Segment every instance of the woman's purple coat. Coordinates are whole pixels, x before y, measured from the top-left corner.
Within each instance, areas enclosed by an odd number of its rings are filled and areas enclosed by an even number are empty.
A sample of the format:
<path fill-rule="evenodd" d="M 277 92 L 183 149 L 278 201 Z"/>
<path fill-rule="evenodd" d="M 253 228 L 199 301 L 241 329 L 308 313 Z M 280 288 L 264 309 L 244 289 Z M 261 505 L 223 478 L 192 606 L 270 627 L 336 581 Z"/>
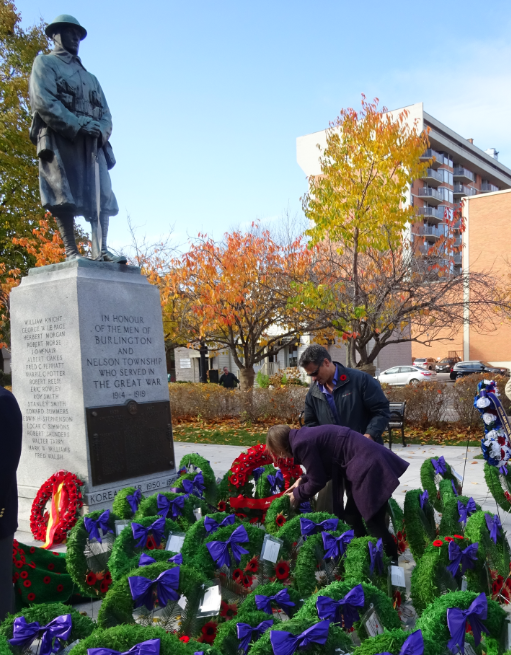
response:
<path fill-rule="evenodd" d="M 295 497 L 301 502 L 307 501 L 325 486 L 330 479 L 347 480 L 356 505 L 364 519 L 368 520 L 385 504 L 399 484 L 399 478 L 410 465 L 386 448 L 357 432 L 345 427 L 333 425 L 324 425 L 316 427 L 303 427 L 298 430 L 291 430 L 289 435 L 291 448 L 295 462 L 305 467 L 306 473 L 302 478 L 302 482 L 293 492 Z M 340 496 L 340 489 L 333 489 L 334 498 Z"/>

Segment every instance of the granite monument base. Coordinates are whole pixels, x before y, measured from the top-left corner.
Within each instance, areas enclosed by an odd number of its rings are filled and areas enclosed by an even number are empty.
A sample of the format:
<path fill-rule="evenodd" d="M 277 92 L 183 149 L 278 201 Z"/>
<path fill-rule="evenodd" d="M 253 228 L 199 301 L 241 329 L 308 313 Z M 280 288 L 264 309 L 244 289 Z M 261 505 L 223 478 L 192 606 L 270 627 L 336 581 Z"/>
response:
<path fill-rule="evenodd" d="M 117 491 L 127 486 L 136 486 L 145 494 L 171 487 L 176 477 L 161 310 L 159 292 L 136 267 L 85 260 L 77 260 L 31 270 L 11 295 L 11 315 L 13 391 L 23 413 L 23 449 L 18 473 L 20 529 L 28 530 L 31 504 L 41 484 L 56 471 L 63 469 L 77 473 L 87 484 L 84 500 L 87 510 L 109 508 Z"/>

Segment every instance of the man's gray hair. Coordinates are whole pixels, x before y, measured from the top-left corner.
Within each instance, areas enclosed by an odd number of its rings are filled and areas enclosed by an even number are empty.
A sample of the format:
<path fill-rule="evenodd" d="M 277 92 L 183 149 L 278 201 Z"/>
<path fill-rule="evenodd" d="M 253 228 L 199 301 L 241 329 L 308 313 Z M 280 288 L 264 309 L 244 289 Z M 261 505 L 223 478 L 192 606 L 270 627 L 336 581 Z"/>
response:
<path fill-rule="evenodd" d="M 318 344 L 310 344 L 302 354 L 299 361 L 299 366 L 304 368 L 310 364 L 313 364 L 319 367 L 324 361 L 326 359 L 331 362 L 332 360 L 331 356 L 328 351 L 325 347 Z"/>

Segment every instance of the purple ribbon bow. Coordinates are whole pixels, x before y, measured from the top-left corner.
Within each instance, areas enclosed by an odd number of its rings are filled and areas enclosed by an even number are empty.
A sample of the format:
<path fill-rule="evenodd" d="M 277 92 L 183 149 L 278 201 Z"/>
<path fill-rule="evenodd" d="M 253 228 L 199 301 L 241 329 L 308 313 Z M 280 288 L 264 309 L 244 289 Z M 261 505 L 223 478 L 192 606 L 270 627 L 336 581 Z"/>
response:
<path fill-rule="evenodd" d="M 458 496 L 458 492 L 457 491 L 456 486 L 453 479 L 451 479 L 451 485 L 455 496 Z"/>
<path fill-rule="evenodd" d="M 299 509 L 300 513 L 306 514 L 308 513 L 312 513 L 313 511 L 311 504 L 308 500 L 307 502 L 304 502 L 299 505 Z"/>
<path fill-rule="evenodd" d="M 236 563 L 240 563 L 241 555 L 250 553 L 246 549 L 239 545 L 241 543 L 246 543 L 250 541 L 245 527 L 242 525 L 237 528 L 225 542 L 219 541 L 214 541 L 206 544 L 208 550 L 212 558 L 220 568 L 225 565 L 230 568 L 231 562 L 229 551 L 229 547 L 230 545 Z"/>
<path fill-rule="evenodd" d="M 498 516 L 492 516 L 485 513 L 485 518 L 488 529 L 489 530 L 491 539 L 493 540 L 496 545 L 497 540 L 500 535 L 500 530 L 502 526 L 501 522 Z"/>
<path fill-rule="evenodd" d="M 99 527 L 105 535 L 108 531 L 113 534 L 113 530 L 109 528 L 108 523 L 110 516 L 110 510 L 106 510 L 95 520 L 88 517 L 84 517 L 84 522 L 85 528 L 89 535 L 89 539 L 96 539 L 100 543 L 102 543 L 102 539 L 99 532 Z"/>
<path fill-rule="evenodd" d="M 502 475 L 506 475 L 507 477 L 508 472 L 506 463 L 502 463 L 499 467 L 499 473 Z"/>
<path fill-rule="evenodd" d="M 461 575 L 463 575 L 467 569 L 472 569 L 477 558 L 478 542 L 474 543 L 470 545 L 462 551 L 456 542 L 453 541 L 449 543 L 448 552 L 451 563 L 445 568 L 455 577 L 461 562 L 462 568 Z"/>
<path fill-rule="evenodd" d="M 181 484 L 186 493 L 187 494 L 191 494 L 199 497 L 202 496 L 205 489 L 204 481 L 202 473 L 198 473 L 193 480 L 188 480 L 186 479 L 181 481 Z"/>
<path fill-rule="evenodd" d="M 146 528 L 143 526 L 135 522 L 131 523 L 133 536 L 135 540 L 139 539 L 135 547 L 144 547 L 149 534 L 152 533 L 157 544 L 159 545 L 163 536 L 165 527 L 165 518 L 159 518 Z"/>
<path fill-rule="evenodd" d="M 142 499 L 142 494 L 140 489 L 137 489 L 133 494 L 129 495 L 126 496 L 126 500 L 129 504 L 133 513 L 133 514 L 137 512 L 138 508 L 139 505 Z"/>
<path fill-rule="evenodd" d="M 40 655 L 49 655 L 61 649 L 61 641 L 67 640 L 70 635 L 72 628 L 72 623 L 71 614 L 58 616 L 45 626 L 41 626 L 38 622 L 27 623 L 24 616 L 15 618 L 13 628 L 13 638 L 9 640 L 9 644 L 25 649 L 29 647 L 36 638 L 41 638 Z M 55 645 L 52 644 L 55 638 Z"/>
<path fill-rule="evenodd" d="M 247 652 L 251 639 L 255 642 L 266 632 L 273 623 L 273 619 L 269 619 L 261 622 L 255 628 L 246 623 L 236 623 L 237 635 L 239 640 L 238 649 L 245 653 Z"/>
<path fill-rule="evenodd" d="M 328 519 L 323 521 L 319 523 L 316 523 L 309 519 L 304 518 L 300 518 L 300 527 L 302 536 L 307 536 L 318 533 L 328 531 L 333 531 L 337 530 L 339 519 Z"/>
<path fill-rule="evenodd" d="M 405 641 L 400 651 L 399 655 L 423 655 L 424 651 L 424 644 L 422 632 L 420 629 L 410 635 Z M 379 653 L 378 655 L 391 655 L 389 652 Z"/>
<path fill-rule="evenodd" d="M 326 596 L 317 596 L 316 606 L 319 618 L 326 619 L 340 623 L 343 618 L 343 628 L 348 630 L 352 627 L 354 622 L 359 620 L 360 616 L 357 607 L 363 607 L 365 600 L 364 593 L 361 583 L 352 589 L 340 601 L 335 601 L 331 598 Z"/>
<path fill-rule="evenodd" d="M 212 534 L 220 528 L 225 527 L 229 525 L 233 525 L 235 522 L 235 515 L 230 515 L 225 518 L 219 523 L 215 520 L 208 516 L 205 517 L 204 522 L 204 527 L 207 533 Z"/>
<path fill-rule="evenodd" d="M 158 510 L 157 514 L 165 518 L 167 517 L 170 510 L 174 519 L 182 515 L 185 502 L 185 497 L 181 495 L 172 500 L 161 494 L 158 494 L 157 499 L 157 506 Z"/>
<path fill-rule="evenodd" d="M 180 567 L 176 567 L 163 572 L 154 580 L 138 576 L 129 577 L 128 579 L 131 595 L 135 603 L 135 609 L 144 605 L 149 610 L 153 610 L 155 599 L 153 595 L 152 585 L 156 583 L 156 593 L 160 607 L 165 607 L 169 601 L 176 601 L 180 598 L 177 590 L 179 586 Z"/>
<path fill-rule="evenodd" d="M 254 481 L 257 482 L 258 480 L 264 472 L 264 467 L 256 467 L 252 472 L 253 478 L 254 476 Z"/>
<path fill-rule="evenodd" d="M 457 653 L 459 649 L 464 653 L 466 623 L 469 622 L 473 633 L 476 648 L 481 640 L 481 632 L 488 633 L 488 629 L 483 625 L 481 621 L 487 619 L 487 598 L 483 592 L 473 601 L 467 610 L 461 610 L 458 608 L 451 608 L 447 609 L 447 622 L 451 637 L 447 645 L 449 650 L 453 653 Z"/>
<path fill-rule="evenodd" d="M 291 601 L 288 589 L 283 589 L 273 596 L 255 595 L 256 608 L 269 614 L 272 614 L 271 601 L 275 602 L 280 609 L 290 609 L 295 606 L 295 603 Z"/>
<path fill-rule="evenodd" d="M 463 523 L 461 524 L 466 524 L 469 516 L 477 511 L 476 503 L 472 497 L 468 500 L 466 507 L 462 501 L 458 501 L 457 506 L 458 504 L 458 510 L 460 518 L 459 518 L 458 522 Z"/>
<path fill-rule="evenodd" d="M 144 553 L 142 553 L 139 560 L 138 565 L 140 567 L 150 565 L 157 562 L 154 558 Z"/>
<path fill-rule="evenodd" d="M 167 560 L 168 562 L 173 563 L 179 565 L 183 564 L 183 557 L 181 553 L 179 553 L 171 557 Z"/>
<path fill-rule="evenodd" d="M 311 643 L 323 645 L 327 642 L 330 622 L 326 620 L 317 623 L 300 634 L 296 636 L 289 632 L 278 630 L 271 631 L 270 636 L 270 640 L 274 655 L 291 655 L 298 650 L 305 650 Z"/>
<path fill-rule="evenodd" d="M 446 468 L 446 464 L 444 456 L 442 456 L 437 459 L 432 459 L 431 461 L 436 474 L 438 474 L 442 476 L 446 473 L 447 469 Z"/>
<path fill-rule="evenodd" d="M 130 649 L 124 653 L 108 648 L 93 648 L 87 650 L 87 655 L 159 655 L 160 649 L 160 639 L 151 639 L 135 645 Z"/>
<path fill-rule="evenodd" d="M 383 547 L 382 540 L 383 539 L 379 538 L 375 546 L 373 542 L 369 541 L 368 545 L 370 557 L 370 574 L 372 575 L 376 566 L 380 574 L 383 574 Z"/>
<path fill-rule="evenodd" d="M 419 496 L 420 508 L 423 509 L 426 503 L 429 499 L 429 495 L 427 490 L 426 490 Z"/>
<path fill-rule="evenodd" d="M 268 474 L 267 479 L 271 490 L 271 494 L 274 495 L 278 493 L 284 489 L 285 484 L 283 476 L 281 470 L 277 470 L 276 475 Z"/>
<path fill-rule="evenodd" d="M 338 537 L 335 537 L 329 533 L 325 532 L 322 533 L 322 538 L 325 552 L 324 557 L 325 559 L 342 557 L 345 553 L 348 545 L 354 537 L 354 530 L 348 530 Z"/>

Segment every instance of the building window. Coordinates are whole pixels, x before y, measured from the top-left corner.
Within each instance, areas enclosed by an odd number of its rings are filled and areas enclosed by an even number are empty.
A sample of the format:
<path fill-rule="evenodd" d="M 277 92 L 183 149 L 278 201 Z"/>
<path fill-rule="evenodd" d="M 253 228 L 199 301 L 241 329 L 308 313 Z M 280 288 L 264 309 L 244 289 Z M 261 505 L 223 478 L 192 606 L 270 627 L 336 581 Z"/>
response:
<path fill-rule="evenodd" d="M 291 367 L 297 367 L 298 365 L 298 344 L 290 344 L 288 348 L 289 352 L 288 357 L 288 366 Z"/>

